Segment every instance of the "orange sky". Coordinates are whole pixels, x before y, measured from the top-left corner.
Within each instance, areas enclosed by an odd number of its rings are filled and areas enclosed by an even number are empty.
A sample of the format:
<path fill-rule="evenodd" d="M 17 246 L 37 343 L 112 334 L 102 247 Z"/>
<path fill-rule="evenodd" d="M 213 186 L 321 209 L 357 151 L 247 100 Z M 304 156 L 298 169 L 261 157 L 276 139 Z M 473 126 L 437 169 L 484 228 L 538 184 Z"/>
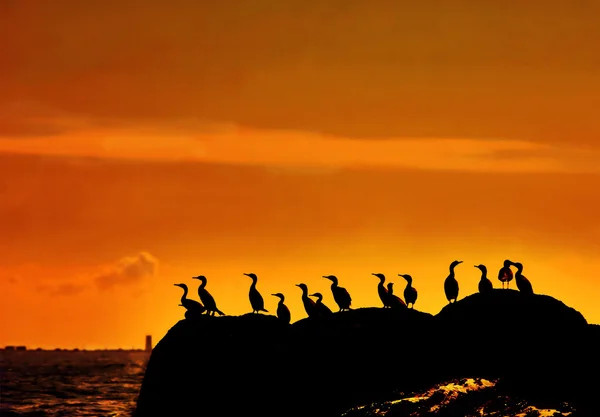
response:
<path fill-rule="evenodd" d="M 305 317 L 296 283 L 304 282 L 334 307 L 325 275 L 334 273 L 351 293 L 356 307 L 379 305 L 373 272 L 382 272 L 403 288 L 397 273 L 410 273 L 420 294 L 415 308 L 436 314 L 444 305 L 443 282 L 452 259 L 465 260 L 457 269 L 461 297 L 476 291 L 479 274 L 473 264 L 486 263 L 493 281 L 504 258 L 522 262 L 536 292 L 554 296 L 582 312 L 590 322 L 600 323 L 598 271 L 600 267 L 600 117 L 600 26 L 596 24 L 600 3 L 592 1 L 423 2 L 407 5 L 394 2 L 244 0 L 225 6 L 215 2 L 126 2 L 2 1 L 0 8 L 0 118 L 0 345 L 23 344 L 33 347 L 142 347 L 145 333 L 159 339 L 182 314 L 176 281 L 195 286 L 192 275 L 205 274 L 220 309 L 231 315 L 249 312 L 247 271 L 257 273 L 267 309 L 275 311 L 277 299 L 271 293 L 284 292 L 294 320 Z"/>

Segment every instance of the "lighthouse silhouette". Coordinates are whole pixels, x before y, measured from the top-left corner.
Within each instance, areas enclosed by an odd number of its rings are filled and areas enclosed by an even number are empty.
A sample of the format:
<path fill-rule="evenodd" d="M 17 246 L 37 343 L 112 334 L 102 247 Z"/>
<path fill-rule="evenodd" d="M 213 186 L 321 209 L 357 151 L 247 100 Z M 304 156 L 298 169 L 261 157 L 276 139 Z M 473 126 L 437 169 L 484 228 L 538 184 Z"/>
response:
<path fill-rule="evenodd" d="M 152 350 L 152 336 L 150 335 L 146 335 L 145 342 L 145 351 L 147 352 L 151 352 Z"/>

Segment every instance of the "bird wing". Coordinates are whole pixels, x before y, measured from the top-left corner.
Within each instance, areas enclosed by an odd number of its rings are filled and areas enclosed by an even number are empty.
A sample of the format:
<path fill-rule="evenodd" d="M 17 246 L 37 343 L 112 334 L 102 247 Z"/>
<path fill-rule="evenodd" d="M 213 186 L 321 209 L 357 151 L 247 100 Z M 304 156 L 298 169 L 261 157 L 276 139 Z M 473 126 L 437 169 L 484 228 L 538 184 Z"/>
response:
<path fill-rule="evenodd" d="M 341 291 L 344 296 L 345 297 L 351 302 L 352 300 L 350 295 L 348 291 L 344 288 L 341 288 L 339 289 L 343 291 Z"/>

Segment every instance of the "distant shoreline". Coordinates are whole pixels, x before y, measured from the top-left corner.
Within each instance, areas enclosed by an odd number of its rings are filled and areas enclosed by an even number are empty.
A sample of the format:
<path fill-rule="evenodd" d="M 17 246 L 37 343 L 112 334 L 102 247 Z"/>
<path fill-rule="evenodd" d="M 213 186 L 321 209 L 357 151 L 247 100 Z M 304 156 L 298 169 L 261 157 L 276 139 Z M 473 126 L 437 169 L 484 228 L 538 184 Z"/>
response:
<path fill-rule="evenodd" d="M 25 352 L 70 352 L 74 353 L 81 352 L 118 352 L 141 353 L 151 353 L 146 350 L 142 349 L 120 349 L 122 348 L 114 349 L 83 349 L 75 348 L 71 349 L 61 348 L 49 349 L 37 348 L 31 349 L 24 346 L 7 346 L 0 349 L 1 352 L 12 352 L 16 353 Z"/>

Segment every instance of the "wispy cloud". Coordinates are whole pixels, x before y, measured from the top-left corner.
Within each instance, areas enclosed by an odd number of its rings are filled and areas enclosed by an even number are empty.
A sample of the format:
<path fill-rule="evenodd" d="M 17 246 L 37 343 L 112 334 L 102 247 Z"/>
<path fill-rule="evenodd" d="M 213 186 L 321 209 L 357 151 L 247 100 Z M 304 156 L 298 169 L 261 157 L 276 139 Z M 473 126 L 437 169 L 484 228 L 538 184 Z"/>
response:
<path fill-rule="evenodd" d="M 598 173 L 600 169 L 595 162 L 600 156 L 600 150 L 563 147 L 520 140 L 498 139 L 438 138 L 413 138 L 361 139 L 337 137 L 307 132 L 251 129 L 232 125 L 212 125 L 189 121 L 174 125 L 147 126 L 143 128 L 123 127 L 110 127 L 80 130 L 76 135 L 62 135 L 49 140 L 42 138 L 16 141 L 0 139 L 0 151 L 8 152 L 159 161 L 190 161 L 244 165 L 260 165 L 279 172 L 317 172 L 347 168 L 444 170 L 482 172 L 539 172 Z"/>
<path fill-rule="evenodd" d="M 158 263 L 157 259 L 147 252 L 141 252 L 136 255 L 124 257 L 112 265 L 106 268 L 100 273 L 94 277 L 94 282 L 100 290 L 108 290 L 114 287 L 123 285 L 128 286 L 140 283 L 144 280 L 155 277 L 158 271 Z"/>

